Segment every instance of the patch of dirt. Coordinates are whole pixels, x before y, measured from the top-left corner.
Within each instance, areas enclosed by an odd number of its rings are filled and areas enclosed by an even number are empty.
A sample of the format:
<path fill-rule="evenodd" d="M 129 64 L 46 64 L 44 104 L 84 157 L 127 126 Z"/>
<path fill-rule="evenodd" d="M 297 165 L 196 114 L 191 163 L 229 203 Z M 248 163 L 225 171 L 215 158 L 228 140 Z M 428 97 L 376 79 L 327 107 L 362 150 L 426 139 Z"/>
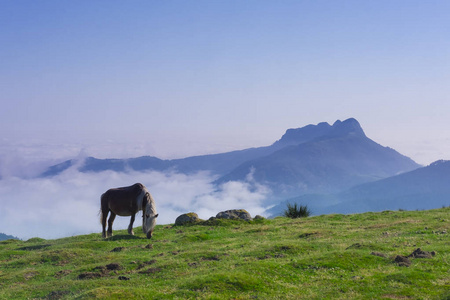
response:
<path fill-rule="evenodd" d="M 61 278 L 61 277 L 69 275 L 71 272 L 72 274 L 72 270 L 62 270 L 58 272 L 54 275 L 57 278 Z"/>
<path fill-rule="evenodd" d="M 93 269 L 96 271 L 100 271 L 102 273 L 106 273 L 106 267 L 104 266 L 98 266 Z"/>
<path fill-rule="evenodd" d="M 113 249 L 112 248 L 111 252 L 120 252 L 126 249 L 125 247 L 117 247 Z"/>
<path fill-rule="evenodd" d="M 99 273 L 93 272 L 86 272 L 82 273 L 78 275 L 78 279 L 82 279 L 80 280 L 87 279 L 93 279 L 102 277 L 103 275 Z"/>
<path fill-rule="evenodd" d="M 304 239 L 304 238 L 308 238 L 310 237 L 318 234 L 318 232 L 305 232 L 307 233 L 303 233 L 299 235 L 299 238 Z"/>
<path fill-rule="evenodd" d="M 290 246 L 281 246 L 280 249 L 282 251 L 287 251 L 292 249 L 292 247 Z"/>
<path fill-rule="evenodd" d="M 217 256 L 219 255 L 213 255 L 215 256 L 202 257 L 201 259 L 205 261 L 218 261 L 221 259 Z"/>
<path fill-rule="evenodd" d="M 407 257 L 399 255 L 398 254 L 394 260 L 399 266 L 403 266 L 408 267 L 411 265 L 411 260 Z"/>
<path fill-rule="evenodd" d="M 93 269 L 101 273 L 101 276 L 106 276 L 111 271 L 115 271 L 123 269 L 123 267 L 118 263 L 113 263 L 103 266 L 98 266 Z"/>
<path fill-rule="evenodd" d="M 196 262 L 191 262 L 193 263 L 188 263 L 188 266 L 192 267 L 196 267 L 200 264 Z"/>
<path fill-rule="evenodd" d="M 424 251 L 419 248 L 415 249 L 410 255 L 407 256 L 397 255 L 394 260 L 399 266 L 404 266 L 409 267 L 411 264 L 411 259 L 414 258 L 431 258 L 436 255 L 436 251 L 427 252 L 429 251 Z"/>
<path fill-rule="evenodd" d="M 156 260 L 149 260 L 151 261 L 144 262 L 138 265 L 137 270 L 138 268 L 138 270 L 143 268 L 148 265 L 152 265 L 152 264 L 156 263 Z"/>
<path fill-rule="evenodd" d="M 36 276 L 37 274 L 38 276 L 38 272 L 36 271 L 32 271 L 28 272 L 23 275 L 26 280 L 28 280 Z"/>
<path fill-rule="evenodd" d="M 71 261 L 65 260 L 63 260 L 59 262 L 53 265 L 57 266 L 63 266 L 69 263 Z"/>
<path fill-rule="evenodd" d="M 153 245 L 151 244 L 149 244 L 144 247 L 147 249 L 153 249 Z"/>
<path fill-rule="evenodd" d="M 380 252 L 372 252 L 371 255 L 377 256 L 385 258 L 388 256 Z"/>
<path fill-rule="evenodd" d="M 272 256 L 268 254 L 266 254 L 266 255 L 262 257 L 258 257 L 258 260 L 268 259 L 272 258 Z"/>
<path fill-rule="evenodd" d="M 434 251 L 429 252 L 427 251 L 423 251 L 419 248 L 418 248 L 412 252 L 408 257 L 417 258 L 431 258 L 436 255 L 436 252 Z"/>
<path fill-rule="evenodd" d="M 118 279 L 121 280 L 130 280 L 130 278 L 125 276 L 119 276 Z"/>
<path fill-rule="evenodd" d="M 54 300 L 61 299 L 65 298 L 66 295 L 70 294 L 70 291 L 52 291 L 47 295 L 45 299 Z"/>
<path fill-rule="evenodd" d="M 359 243 L 354 243 L 356 244 L 353 244 L 350 246 L 346 248 L 346 250 L 353 249 L 359 249 L 363 247 L 363 245 Z"/>
<path fill-rule="evenodd" d="M 274 257 L 277 258 L 283 258 L 286 256 L 283 254 L 277 253 L 279 254 L 275 254 Z"/>
<path fill-rule="evenodd" d="M 106 264 L 106 269 L 110 271 L 115 270 L 120 270 L 124 268 L 119 264 L 117 263 L 112 263 L 107 265 Z"/>

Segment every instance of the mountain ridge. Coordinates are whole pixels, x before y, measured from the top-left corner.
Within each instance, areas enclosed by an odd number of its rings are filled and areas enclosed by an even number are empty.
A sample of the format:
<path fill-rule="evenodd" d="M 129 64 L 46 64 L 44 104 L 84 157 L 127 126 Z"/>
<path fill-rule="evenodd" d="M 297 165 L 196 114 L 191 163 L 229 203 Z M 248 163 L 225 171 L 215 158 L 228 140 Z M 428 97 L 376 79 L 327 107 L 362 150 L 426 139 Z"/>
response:
<path fill-rule="evenodd" d="M 83 162 L 76 160 L 70 160 L 51 167 L 40 176 L 44 177 L 54 176 L 74 166 L 81 172 L 97 172 L 112 170 L 117 172 L 140 171 L 173 171 L 187 174 L 191 174 L 203 171 L 208 171 L 218 179 L 214 183 L 219 185 L 228 181 L 248 181 L 248 175 L 251 171 L 253 183 L 266 185 L 271 189 L 276 199 L 308 193 L 328 193 L 343 190 L 355 185 L 388 177 L 420 167 L 417 163 L 388 147 L 383 147 L 367 137 L 358 121 L 352 117 L 343 121 L 337 120 L 331 125 L 325 122 L 294 129 L 288 129 L 279 140 L 268 146 L 233 151 L 223 153 L 188 157 L 180 159 L 164 160 L 151 156 L 146 156 L 124 159 L 99 159 L 92 157 L 85 158 Z"/>
<path fill-rule="evenodd" d="M 407 157 L 388 147 L 383 147 L 367 137 L 358 123 L 355 119 L 349 119 L 343 122 L 337 121 L 331 126 L 321 125 L 323 134 L 303 143 L 287 146 L 265 157 L 255 159 L 241 165 L 230 173 L 218 179 L 216 183 L 223 183 L 229 181 L 244 181 L 248 173 L 253 169 L 253 176 L 258 182 L 269 186 L 277 193 L 283 193 L 287 196 L 296 194 L 322 192 L 335 192 L 365 182 L 388 177 L 417 168 L 419 165 Z M 299 182 L 302 186 L 296 186 Z M 288 134 L 293 134 L 288 130 Z"/>

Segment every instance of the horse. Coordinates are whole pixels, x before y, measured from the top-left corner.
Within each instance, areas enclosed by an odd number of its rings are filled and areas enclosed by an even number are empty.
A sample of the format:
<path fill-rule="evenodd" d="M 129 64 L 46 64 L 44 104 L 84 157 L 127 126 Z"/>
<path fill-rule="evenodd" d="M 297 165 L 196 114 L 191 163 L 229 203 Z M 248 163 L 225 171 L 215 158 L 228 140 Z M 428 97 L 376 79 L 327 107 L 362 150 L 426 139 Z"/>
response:
<path fill-rule="evenodd" d="M 143 219 L 142 228 L 148 239 L 152 238 L 153 230 L 156 224 L 156 219 L 158 216 L 153 198 L 144 185 L 140 183 L 137 183 L 131 186 L 110 189 L 101 195 L 101 203 L 100 216 L 102 227 L 102 237 L 104 238 L 112 236 L 112 225 L 116 216 L 132 216 L 128 228 L 128 232 L 130 235 L 134 235 L 133 228 L 133 223 L 135 219 L 135 214 L 142 209 L 143 213 Z M 110 216 L 108 222 L 108 229 L 105 233 L 107 216 L 110 211 Z"/>

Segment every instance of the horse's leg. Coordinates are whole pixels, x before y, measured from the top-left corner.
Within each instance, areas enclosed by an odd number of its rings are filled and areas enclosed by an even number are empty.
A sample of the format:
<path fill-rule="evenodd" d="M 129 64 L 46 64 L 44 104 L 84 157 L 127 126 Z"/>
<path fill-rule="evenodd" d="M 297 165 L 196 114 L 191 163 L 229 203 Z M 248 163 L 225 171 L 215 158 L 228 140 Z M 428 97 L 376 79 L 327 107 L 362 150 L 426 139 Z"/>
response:
<path fill-rule="evenodd" d="M 128 229 L 128 233 L 131 235 L 134 235 L 133 228 L 133 224 L 135 219 L 135 215 L 134 213 L 131 217 L 130 222 Z"/>
<path fill-rule="evenodd" d="M 102 237 L 105 238 L 106 238 L 106 228 L 107 216 L 109 212 L 108 210 L 103 210 L 102 208 L 101 224 L 102 222 Z"/>
<path fill-rule="evenodd" d="M 115 213 L 111 211 L 110 214 L 110 216 L 108 220 L 108 225 L 107 236 L 110 237 L 113 235 L 112 232 L 112 225 L 116 216 L 116 214 Z"/>

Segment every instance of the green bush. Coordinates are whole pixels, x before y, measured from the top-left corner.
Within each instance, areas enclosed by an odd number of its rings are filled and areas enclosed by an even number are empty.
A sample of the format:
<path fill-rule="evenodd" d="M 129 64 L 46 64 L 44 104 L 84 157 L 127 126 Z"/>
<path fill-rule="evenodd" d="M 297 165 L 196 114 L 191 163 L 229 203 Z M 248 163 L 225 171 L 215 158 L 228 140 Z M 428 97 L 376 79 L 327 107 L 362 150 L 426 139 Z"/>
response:
<path fill-rule="evenodd" d="M 292 204 L 288 203 L 287 205 L 287 209 L 284 211 L 284 215 L 285 217 L 294 218 L 308 217 L 311 215 L 311 211 L 309 209 L 306 205 L 299 205 L 296 203 Z"/>

